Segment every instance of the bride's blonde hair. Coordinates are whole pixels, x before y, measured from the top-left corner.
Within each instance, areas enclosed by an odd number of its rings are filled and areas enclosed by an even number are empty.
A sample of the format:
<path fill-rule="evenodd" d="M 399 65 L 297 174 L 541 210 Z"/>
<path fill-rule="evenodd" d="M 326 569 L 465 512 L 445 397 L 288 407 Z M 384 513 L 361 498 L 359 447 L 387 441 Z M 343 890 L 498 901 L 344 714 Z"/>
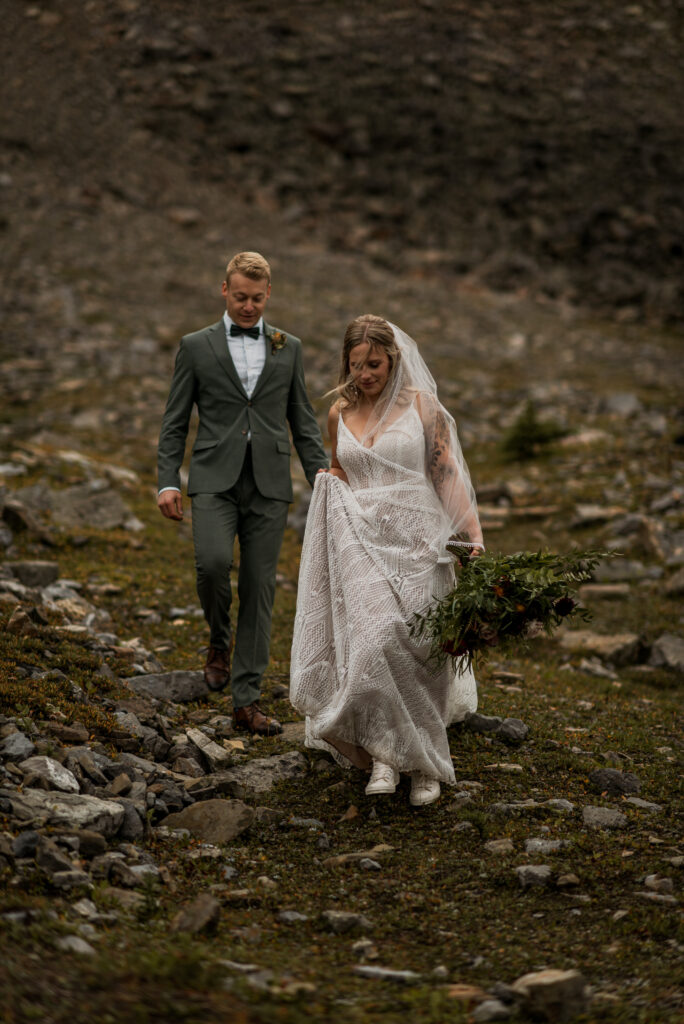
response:
<path fill-rule="evenodd" d="M 386 320 L 374 314 L 363 314 L 353 320 L 348 326 L 344 336 L 338 385 L 330 394 L 336 394 L 349 407 L 355 406 L 359 400 L 359 393 L 351 375 L 349 362 L 351 350 L 361 343 L 368 342 L 370 351 L 374 349 L 382 350 L 388 356 L 390 364 L 390 376 L 394 373 L 401 357 L 397 346 L 392 328 Z"/>

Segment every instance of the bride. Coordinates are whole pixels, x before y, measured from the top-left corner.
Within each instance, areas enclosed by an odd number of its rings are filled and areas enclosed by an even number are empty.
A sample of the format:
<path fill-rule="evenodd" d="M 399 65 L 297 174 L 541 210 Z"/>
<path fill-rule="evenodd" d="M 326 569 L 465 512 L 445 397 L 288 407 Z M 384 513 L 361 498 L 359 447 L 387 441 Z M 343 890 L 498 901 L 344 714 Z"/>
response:
<path fill-rule="evenodd" d="M 291 702 L 306 718 L 306 744 L 330 751 L 339 763 L 372 770 L 366 794 L 394 793 L 402 771 L 411 774 L 411 804 L 429 804 L 440 796 L 440 782 L 455 783 L 446 727 L 477 707 L 476 683 L 470 668 L 455 676 L 450 664 L 438 669 L 427 660 L 428 645 L 410 636 L 410 620 L 454 587 L 454 564 L 445 546 L 449 540 L 469 547 L 473 556 L 484 548 L 475 497 L 452 417 L 439 402 L 434 381 L 411 337 L 381 317 L 367 314 L 354 319 L 345 333 L 337 398 L 327 419 L 332 446 L 331 469 L 317 476 L 309 512 L 302 553 L 291 665 Z"/>

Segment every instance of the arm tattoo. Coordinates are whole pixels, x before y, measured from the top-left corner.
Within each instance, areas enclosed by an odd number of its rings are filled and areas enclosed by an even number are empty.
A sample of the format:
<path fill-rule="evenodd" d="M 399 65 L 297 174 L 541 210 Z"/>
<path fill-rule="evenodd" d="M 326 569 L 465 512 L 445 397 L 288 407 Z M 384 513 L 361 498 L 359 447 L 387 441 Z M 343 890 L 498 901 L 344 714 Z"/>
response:
<path fill-rule="evenodd" d="M 449 426 L 443 414 L 438 411 L 432 417 L 433 436 L 432 443 L 432 449 L 429 455 L 429 468 L 432 481 L 438 494 L 440 494 L 446 481 L 453 477 L 455 470 L 451 456 L 449 443 L 450 437 Z"/>

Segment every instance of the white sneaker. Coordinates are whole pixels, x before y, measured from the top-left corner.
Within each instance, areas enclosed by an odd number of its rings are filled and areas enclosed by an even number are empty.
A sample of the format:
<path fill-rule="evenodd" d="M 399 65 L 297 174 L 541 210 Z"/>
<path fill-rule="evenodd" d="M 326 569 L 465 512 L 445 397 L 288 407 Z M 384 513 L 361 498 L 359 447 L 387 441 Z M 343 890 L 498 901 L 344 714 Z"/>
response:
<path fill-rule="evenodd" d="M 410 794 L 410 803 L 415 806 L 420 806 L 430 804 L 439 798 L 440 794 L 440 784 L 438 780 L 430 777 L 420 772 L 415 772 L 412 776 L 412 782 Z"/>
<path fill-rule="evenodd" d="M 374 760 L 372 771 L 369 782 L 365 789 L 366 795 L 391 794 L 395 792 L 399 779 L 399 772 L 390 766 L 381 762 Z"/>

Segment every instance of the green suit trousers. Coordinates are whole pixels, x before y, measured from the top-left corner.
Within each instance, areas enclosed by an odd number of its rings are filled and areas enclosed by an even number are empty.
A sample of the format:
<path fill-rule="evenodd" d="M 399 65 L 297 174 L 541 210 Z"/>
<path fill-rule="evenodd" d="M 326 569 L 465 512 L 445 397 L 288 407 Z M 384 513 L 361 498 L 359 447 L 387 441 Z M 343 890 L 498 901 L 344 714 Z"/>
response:
<path fill-rule="evenodd" d="M 192 522 L 198 594 L 210 631 L 210 646 L 226 650 L 230 648 L 233 635 L 231 616 L 232 593 L 230 576 L 233 560 L 234 543 L 237 536 L 239 546 L 238 597 L 239 604 L 232 669 L 231 686 L 234 708 L 245 706 L 259 700 L 261 679 L 269 661 L 271 622 L 277 564 L 288 513 L 288 501 L 264 497 L 256 487 L 252 466 L 251 448 L 248 444 L 242 469 L 237 481 L 228 491 L 217 493 L 197 493 L 192 496 Z"/>

